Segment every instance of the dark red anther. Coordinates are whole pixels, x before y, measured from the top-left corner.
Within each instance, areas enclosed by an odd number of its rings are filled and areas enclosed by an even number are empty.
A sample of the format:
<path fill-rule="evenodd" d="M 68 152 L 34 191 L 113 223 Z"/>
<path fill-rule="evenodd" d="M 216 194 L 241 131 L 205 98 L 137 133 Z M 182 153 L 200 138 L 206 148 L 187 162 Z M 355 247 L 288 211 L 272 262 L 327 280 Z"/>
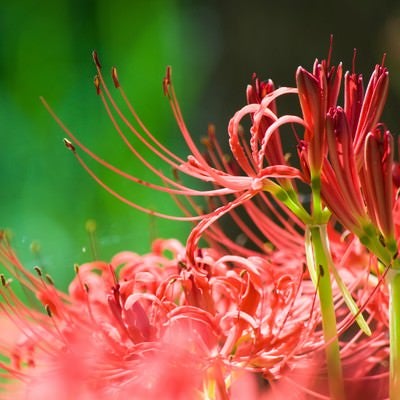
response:
<path fill-rule="evenodd" d="M 171 67 L 167 65 L 166 74 L 163 80 L 163 89 L 164 95 L 168 96 L 169 94 L 169 86 L 171 83 Z"/>
<path fill-rule="evenodd" d="M 96 90 L 97 95 L 99 95 L 101 93 L 100 84 L 100 79 L 98 75 L 95 75 L 94 79 L 94 83 Z"/>
<path fill-rule="evenodd" d="M 51 285 L 54 286 L 54 282 L 52 278 L 49 274 L 46 274 L 45 277 L 46 281 Z"/>
<path fill-rule="evenodd" d="M 120 87 L 120 84 L 118 79 L 116 67 L 112 67 L 112 76 L 113 82 L 115 87 L 118 88 Z"/>
<path fill-rule="evenodd" d="M 72 142 L 65 138 L 63 140 L 66 147 L 70 150 L 75 153 L 76 150 L 74 144 L 73 146 Z"/>
<path fill-rule="evenodd" d="M 209 124 L 208 127 L 207 131 L 208 135 L 208 136 L 212 142 L 213 141 L 215 140 L 215 125 L 213 124 Z"/>
<path fill-rule="evenodd" d="M 92 53 L 93 60 L 97 68 L 101 69 L 101 65 L 99 60 L 97 52 L 94 50 Z"/>
<path fill-rule="evenodd" d="M 53 313 L 49 304 L 46 304 L 45 307 L 46 312 L 49 317 L 52 317 L 53 315 Z"/>
<path fill-rule="evenodd" d="M 181 261 L 178 261 L 177 266 L 179 271 L 183 270 L 187 270 L 187 266 L 185 262 Z"/>

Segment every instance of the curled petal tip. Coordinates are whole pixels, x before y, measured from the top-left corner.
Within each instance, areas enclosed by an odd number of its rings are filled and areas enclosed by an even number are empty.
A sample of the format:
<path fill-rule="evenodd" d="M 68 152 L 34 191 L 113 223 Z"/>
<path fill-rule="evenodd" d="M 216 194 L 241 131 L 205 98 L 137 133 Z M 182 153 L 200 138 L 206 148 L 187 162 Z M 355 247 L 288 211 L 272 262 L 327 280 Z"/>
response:
<path fill-rule="evenodd" d="M 73 146 L 72 142 L 65 138 L 63 140 L 66 147 L 70 150 L 75 153 L 76 150 L 74 144 Z"/>

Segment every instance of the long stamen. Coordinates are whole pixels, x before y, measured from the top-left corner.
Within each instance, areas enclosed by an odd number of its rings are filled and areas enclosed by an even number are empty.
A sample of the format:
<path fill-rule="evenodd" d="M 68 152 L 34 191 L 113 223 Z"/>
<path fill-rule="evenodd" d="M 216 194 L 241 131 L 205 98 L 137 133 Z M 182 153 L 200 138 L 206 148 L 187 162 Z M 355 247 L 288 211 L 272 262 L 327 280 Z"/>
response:
<path fill-rule="evenodd" d="M 75 154 L 76 154 L 76 145 L 96 161 L 108 169 L 124 178 L 141 185 L 161 191 L 191 196 L 209 195 L 230 193 L 233 191 L 225 188 L 215 190 L 207 191 L 195 190 L 179 184 L 175 181 L 169 179 L 159 172 L 156 173 L 164 180 L 168 180 L 168 182 L 180 189 L 166 188 L 163 186 L 154 184 L 147 182 L 128 174 L 127 173 L 108 163 L 99 157 L 80 142 L 62 122 L 42 97 L 41 99 L 46 108 L 55 120 L 73 142 L 73 143 L 67 139 L 64 140 L 65 146 Z M 196 176 L 201 179 L 201 174 Z"/>

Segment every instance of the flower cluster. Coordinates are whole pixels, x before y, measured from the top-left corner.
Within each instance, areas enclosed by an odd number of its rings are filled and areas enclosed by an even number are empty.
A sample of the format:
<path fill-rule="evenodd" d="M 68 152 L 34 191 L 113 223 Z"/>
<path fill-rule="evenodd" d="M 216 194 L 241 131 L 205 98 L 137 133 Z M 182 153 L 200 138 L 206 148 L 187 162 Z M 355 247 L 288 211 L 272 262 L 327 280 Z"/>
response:
<path fill-rule="evenodd" d="M 22 303 L 11 290 L 12 283 L 2 275 L 1 306 L 3 354 L 10 362 L 1 364 L 5 376 L 13 380 L 3 385 L 5 391 L 4 398 L 50 399 L 62 392 L 65 399 L 120 398 L 154 399 L 221 398 L 240 398 L 240 384 L 236 389 L 235 382 L 247 372 L 259 373 L 270 382 L 276 396 L 303 376 L 309 387 L 322 392 L 324 387 L 316 379 L 325 379 L 321 351 L 324 346 L 320 325 L 321 319 L 315 301 L 315 290 L 304 269 L 303 260 L 294 255 L 291 259 L 278 253 L 271 259 L 259 256 L 244 257 L 219 254 L 210 250 L 200 252 L 196 257 L 207 277 L 187 268 L 184 246 L 174 240 L 156 240 L 149 255 L 142 256 L 129 252 L 118 253 L 109 263 L 97 261 L 76 267 L 76 278 L 70 283 L 68 295 L 55 289 L 51 278 L 37 268 L 33 275 L 22 267 L 4 236 L 0 251 L 0 261 L 25 287 L 36 295 L 42 307 L 33 308 Z M 376 288 L 376 283 L 364 268 L 370 257 L 355 243 L 335 243 L 334 257 L 340 260 L 342 276 L 361 303 L 365 301 L 370 323 L 375 323 L 373 336 L 365 338 L 358 332 L 343 341 L 343 358 L 351 391 L 360 383 L 365 390 L 365 378 L 370 377 L 374 389 L 386 381 L 386 366 L 388 351 L 386 332 L 385 292 L 380 289 L 372 299 L 368 299 Z M 335 300 L 343 328 L 351 323 L 338 291 Z M 305 368 L 316 370 L 311 376 L 305 373 Z M 279 381 L 286 382 L 284 386 L 273 387 Z M 259 398 L 256 391 L 253 398 Z"/>
<path fill-rule="evenodd" d="M 5 358 L 0 365 L 4 379 L 0 398 L 61 399 L 281 399 L 285 397 L 304 399 L 358 399 L 373 391 L 377 400 L 398 395 L 397 357 L 396 310 L 388 305 L 399 295 L 397 285 L 397 244 L 400 233 L 400 210 L 396 197 L 398 168 L 393 161 L 393 138 L 380 120 L 388 89 L 388 69 L 377 64 L 364 94 L 362 76 L 350 71 L 344 75 L 344 106 L 337 105 L 342 84 L 342 65 L 331 66 L 331 60 L 316 61 L 311 73 L 300 66 L 296 73 L 296 87 L 275 88 L 272 81 L 261 82 L 255 75 L 247 90 L 247 104 L 233 116 L 228 126 L 230 156 L 226 154 L 217 139 L 214 127 L 210 125 L 203 152 L 195 143 L 184 122 L 168 68 L 163 87 L 190 153 L 186 160 L 177 156 L 148 130 L 129 101 L 113 67 L 112 80 L 126 107 L 122 109 L 106 84 L 98 57 L 94 52 L 96 90 L 115 129 L 134 156 L 163 183 L 159 184 L 127 174 L 86 147 L 43 102 L 69 138 L 63 140 L 86 171 L 105 189 L 120 200 L 143 211 L 165 218 L 191 221 L 195 224 L 184 246 L 176 240 L 156 239 L 149 254 L 141 256 L 131 252 L 117 253 L 110 262 L 96 261 L 75 267 L 76 275 L 65 294 L 55 287 L 52 278 L 37 267 L 34 274 L 23 268 L 3 232 L 0 239 L 0 262 L 11 276 L 1 275 L 0 317 L 4 328 L 0 335 L 1 352 Z M 151 210 L 119 194 L 103 181 L 80 153 L 120 176 L 142 186 L 172 195 L 185 216 L 174 216 Z M 159 171 L 136 148 L 128 132 L 173 170 L 173 177 Z M 287 95 L 298 96 L 300 115 L 279 115 L 277 102 Z M 298 159 L 284 151 L 280 132 L 290 126 L 295 132 Z M 14 292 L 12 277 L 37 299 L 24 304 Z M 199 189 L 188 185 L 181 174 L 210 185 Z M 224 218 L 231 218 L 230 229 L 225 229 Z M 201 204 L 195 201 L 198 196 L 206 200 Z M 239 235 L 231 235 L 232 225 Z M 199 246 L 202 237 L 208 245 Z"/>

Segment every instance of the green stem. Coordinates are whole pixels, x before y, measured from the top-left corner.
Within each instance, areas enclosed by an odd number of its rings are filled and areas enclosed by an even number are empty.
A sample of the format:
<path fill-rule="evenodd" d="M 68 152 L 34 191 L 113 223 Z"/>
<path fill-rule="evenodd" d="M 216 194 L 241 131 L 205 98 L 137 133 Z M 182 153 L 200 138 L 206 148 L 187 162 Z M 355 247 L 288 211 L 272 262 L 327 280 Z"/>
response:
<path fill-rule="evenodd" d="M 328 251 L 326 225 L 313 225 L 307 227 L 306 238 L 306 246 L 312 246 L 306 250 L 308 255 L 308 262 L 311 275 L 317 276 L 317 287 L 321 310 L 324 339 L 326 344 L 326 355 L 329 387 L 331 399 L 337 400 L 341 400 L 345 399 L 343 378 L 337 329 L 336 319 L 329 268 L 329 256 Z"/>
<path fill-rule="evenodd" d="M 268 191 L 271 193 L 290 210 L 299 218 L 305 223 L 311 222 L 311 218 L 308 212 L 304 208 L 299 201 L 297 197 L 293 195 L 293 192 L 287 192 L 281 186 L 276 185 L 276 187 L 270 187 Z"/>
<path fill-rule="evenodd" d="M 389 385 L 390 399 L 395 400 L 400 399 L 400 269 L 392 269 L 388 275 L 388 282 L 390 299 L 389 308 L 389 318 L 390 340 L 390 381 Z"/>
<path fill-rule="evenodd" d="M 321 190 L 321 183 L 320 174 L 318 173 L 319 174 L 314 173 L 311 177 L 312 200 L 313 207 L 312 214 L 315 222 L 319 224 L 322 214 L 322 209 L 320 192 Z"/>

